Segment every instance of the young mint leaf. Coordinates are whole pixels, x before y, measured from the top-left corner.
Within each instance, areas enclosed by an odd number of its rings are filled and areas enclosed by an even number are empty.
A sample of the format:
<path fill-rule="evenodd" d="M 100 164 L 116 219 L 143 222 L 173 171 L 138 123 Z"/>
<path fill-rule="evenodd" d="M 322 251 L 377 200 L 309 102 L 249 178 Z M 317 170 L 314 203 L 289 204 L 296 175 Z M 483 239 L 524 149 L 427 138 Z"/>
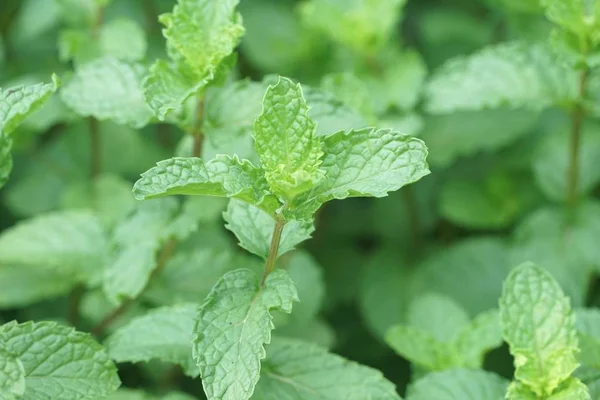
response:
<path fill-rule="evenodd" d="M 25 391 L 25 371 L 21 360 L 7 350 L 4 344 L 0 340 L 0 398 L 4 400 L 16 400 L 23 397 Z"/>
<path fill-rule="evenodd" d="M 487 352 L 500 346 L 503 342 L 498 309 L 493 309 L 480 314 L 473 319 L 459 334 L 454 342 L 458 352 L 462 356 L 464 366 L 470 368 L 477 368 L 483 365 L 484 357 Z"/>
<path fill-rule="evenodd" d="M 399 324 L 391 327 L 387 332 L 385 336 L 385 341 L 395 352 L 418 366 L 430 371 L 441 370 L 461 365 L 460 356 L 453 347 L 439 340 L 433 333 L 407 325 Z"/>
<path fill-rule="evenodd" d="M 12 88 L 4 89 L 0 89 L 0 134 L 9 135 L 13 132 L 24 119 L 38 109 L 45 103 L 52 93 L 54 93 L 60 84 L 60 82 L 54 74 L 52 77 L 53 83 L 49 84 L 38 84 L 27 86 L 19 86 Z"/>
<path fill-rule="evenodd" d="M 379 371 L 353 362 L 331 353 L 316 345 L 293 339 L 278 338 L 269 345 L 266 359 L 263 363 L 260 380 L 253 395 L 251 400 L 278 400 L 283 399 L 306 400 L 318 399 L 329 400 L 339 399 L 354 400 L 374 399 L 383 400 L 401 400 L 395 389 L 394 384 L 385 379 Z"/>
<path fill-rule="evenodd" d="M 162 122 L 175 111 L 179 111 L 187 99 L 199 92 L 213 77 L 213 74 L 199 79 L 189 67 L 181 63 L 172 63 L 162 60 L 157 60 L 150 68 L 149 73 L 144 79 L 142 84 L 144 96 L 146 101 L 158 119 Z"/>
<path fill-rule="evenodd" d="M 75 75 L 64 87 L 61 92 L 62 100 L 80 116 L 92 116 L 100 120 L 111 120 L 119 124 L 128 124 L 136 128 L 144 127 L 151 119 L 151 111 L 146 104 L 141 89 L 141 81 L 144 71 L 142 66 L 118 60 L 112 57 L 103 57 L 85 64 L 77 70 Z"/>
<path fill-rule="evenodd" d="M 234 10 L 240 0 L 226 0 L 217 3 L 211 0 L 179 0 L 172 13 L 161 15 L 160 20 L 166 27 L 163 33 L 167 40 L 169 46 L 178 52 L 197 75 L 201 77 L 213 72 L 221 62 L 232 53 L 244 31 L 241 21 L 241 16 Z"/>
<path fill-rule="evenodd" d="M 132 213 L 115 228 L 113 235 L 113 244 L 115 251 L 111 260 L 105 270 L 103 281 L 103 289 L 108 299 L 117 304 L 128 298 L 136 298 L 145 287 L 156 264 L 156 254 L 165 241 L 169 239 L 172 233 L 169 228 L 174 216 L 178 210 L 178 202 L 173 198 L 164 198 L 140 203 Z"/>
<path fill-rule="evenodd" d="M 135 197 L 139 200 L 177 194 L 214 196 L 236 198 L 258 206 L 263 210 L 272 215 L 279 206 L 278 200 L 268 194 L 269 188 L 261 168 L 255 166 L 247 160 L 240 160 L 235 156 L 219 155 L 214 159 L 205 163 L 200 158 L 173 158 L 159 162 L 157 166 L 142 174 L 142 178 L 136 182 L 133 189 Z"/>
<path fill-rule="evenodd" d="M 429 112 L 436 114 L 443 114 L 458 111 L 478 110 L 486 108 L 496 108 L 500 106 L 523 107 L 538 109 L 569 102 L 576 98 L 577 80 L 575 72 L 563 63 L 546 47 L 519 42 L 510 42 L 487 47 L 471 56 L 452 59 L 445 63 L 431 78 L 426 89 L 427 102 L 426 107 Z"/>
<path fill-rule="evenodd" d="M 265 259 L 267 258 L 275 224 L 274 218 L 259 208 L 243 201 L 235 199 L 231 199 L 226 211 L 222 214 L 227 224 L 224 226 L 236 235 L 239 241 L 239 245 L 250 252 L 259 256 Z M 278 257 L 292 250 L 300 243 L 311 238 L 311 234 L 314 230 L 314 224 L 310 221 L 302 221 L 290 220 L 285 225 L 282 233 L 278 253 Z"/>
<path fill-rule="evenodd" d="M 600 6 L 595 0 L 590 2 L 579 0 L 540 0 L 541 3 L 545 10 L 547 18 L 567 30 L 575 34 L 581 39 L 588 37 L 592 39 L 594 43 L 598 43 L 600 31 Z"/>
<path fill-rule="evenodd" d="M 433 334 L 436 339 L 442 342 L 452 342 L 458 335 L 469 323 L 469 317 L 465 310 L 451 298 L 447 296 L 431 292 L 421 294 L 409 304 L 407 315 L 407 323 L 416 328 Z"/>
<path fill-rule="evenodd" d="M 24 221 L 9 229 L 3 231 L 0 237 L 0 263 L 36 267 L 43 269 L 49 269 L 72 275 L 74 279 L 87 279 L 101 271 L 106 258 L 107 241 L 100 222 L 95 215 L 84 211 L 62 211 L 48 214 Z"/>
<path fill-rule="evenodd" d="M 333 40 L 351 48 L 366 55 L 370 55 L 379 47 L 383 45 L 391 34 L 400 17 L 401 11 L 406 2 L 405 0 L 388 0 L 375 2 L 367 0 L 359 0 L 348 3 L 342 0 L 311 0 L 302 4 L 301 9 L 303 20 L 308 24 L 323 32 Z"/>
<path fill-rule="evenodd" d="M 494 373 L 481 370 L 456 369 L 446 371 L 430 373 L 410 385 L 407 392 L 406 400 L 503 400 L 508 386 L 508 381 Z"/>
<path fill-rule="evenodd" d="M 157 359 L 181 365 L 188 376 L 196 377 L 201 373 L 192 357 L 192 331 L 198 306 L 194 304 L 187 303 L 178 305 L 158 308 L 150 311 L 144 315 L 133 319 L 113 333 L 104 343 L 110 357 L 117 362 L 147 362 L 153 359 Z"/>
<path fill-rule="evenodd" d="M 422 141 L 405 134 L 385 129 L 366 128 L 361 130 L 341 131 L 324 138 L 322 142 L 322 147 L 325 154 L 321 168 L 326 175 L 317 186 L 294 201 L 294 203 L 307 210 L 303 215 L 314 212 L 322 203 L 335 199 L 344 199 L 348 197 L 384 197 L 389 193 L 418 180 L 430 172 L 426 163 L 427 149 Z"/>
<path fill-rule="evenodd" d="M 568 299 L 552 276 L 545 270 L 531 263 L 525 263 L 513 269 L 504 283 L 503 291 L 500 301 L 500 318 L 504 338 L 510 346 L 510 352 L 515 357 L 515 378 L 528 387 L 538 396 L 548 396 L 578 367 L 576 355 L 579 350 L 573 316 Z"/>
<path fill-rule="evenodd" d="M 12 146 L 12 140 L 9 136 L 5 134 L 0 132 L 0 188 L 2 188 L 6 183 L 12 170 L 13 165 L 13 161 L 11 152 Z"/>
<path fill-rule="evenodd" d="M 259 377 L 261 360 L 265 358 L 264 344 L 270 343 L 273 326 L 271 311 L 278 310 L 290 313 L 293 301 L 298 301 L 296 290 L 287 272 L 277 269 L 268 276 L 263 287 L 259 283 L 257 276 L 251 270 L 241 269 L 225 274 L 216 284 L 199 311 L 194 328 L 193 353 L 201 372 L 203 386 L 209 400 L 224 399 L 247 400 L 251 397 Z"/>
<path fill-rule="evenodd" d="M 308 107 L 299 84 L 295 84 L 287 78 L 280 78 L 276 84 L 268 88 L 263 101 L 263 111 L 254 124 L 255 138 L 255 147 L 265 172 L 265 176 L 273 193 L 287 201 L 312 188 L 323 178 L 323 172 L 320 168 L 322 152 L 320 143 L 315 135 L 316 123 L 308 117 Z"/>
<path fill-rule="evenodd" d="M 579 380 L 575 378 L 569 378 L 552 394 L 543 398 L 550 400 L 593 400 L 590 396 L 588 388 Z M 509 400 L 536 400 L 540 398 L 525 385 L 515 382 L 513 382 L 509 387 L 506 397 Z"/>
<path fill-rule="evenodd" d="M 581 352 L 579 354 L 578 359 L 583 366 L 590 367 L 600 370 L 600 310 L 596 309 L 580 309 L 575 311 L 575 327 L 577 331 Z"/>
<path fill-rule="evenodd" d="M 116 368 L 103 349 L 90 335 L 50 322 L 33 323 L 29 322 L 21 324 L 11 322 L 0 327 L 0 340 L 10 352 L 20 359 L 25 371 L 26 385 L 24 398 L 35 400 L 65 399 L 70 400 L 105 397 L 117 389 L 120 384 Z"/>
<path fill-rule="evenodd" d="M 129 19 L 114 19 L 103 25 L 100 30 L 98 39 L 100 43 L 100 47 L 103 55 L 114 57 L 121 60 L 130 61 L 140 61 L 145 57 L 147 46 L 144 30 L 135 22 Z"/>

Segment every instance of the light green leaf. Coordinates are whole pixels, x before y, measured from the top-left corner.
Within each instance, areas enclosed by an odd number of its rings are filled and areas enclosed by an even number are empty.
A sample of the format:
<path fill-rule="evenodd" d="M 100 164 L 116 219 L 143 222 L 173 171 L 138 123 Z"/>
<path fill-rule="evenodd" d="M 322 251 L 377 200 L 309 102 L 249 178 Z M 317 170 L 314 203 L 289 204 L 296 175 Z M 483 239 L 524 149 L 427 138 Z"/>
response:
<path fill-rule="evenodd" d="M 459 334 L 454 342 L 458 352 L 463 360 L 463 366 L 471 368 L 478 368 L 483 366 L 484 357 L 487 352 L 500 346 L 503 342 L 502 333 L 500 325 L 499 312 L 494 309 L 480 314 L 465 327 Z"/>
<path fill-rule="evenodd" d="M 163 121 L 172 113 L 180 110 L 187 99 L 196 94 L 202 89 L 213 76 L 212 74 L 205 77 L 199 78 L 186 66 L 182 64 L 170 63 L 163 60 L 157 60 L 150 68 L 149 73 L 142 82 L 143 92 L 146 101 L 158 119 Z"/>
<path fill-rule="evenodd" d="M 235 156 L 218 155 L 214 160 L 204 162 L 198 158 L 173 158 L 159 162 L 157 166 L 142 174 L 142 178 L 136 182 L 133 189 L 135 197 L 139 200 L 178 194 L 189 195 L 201 195 L 236 198 L 258 206 L 263 210 L 271 214 L 279 207 L 278 201 L 268 194 L 269 188 L 261 168 L 255 166 L 246 160 L 240 160 Z"/>
<path fill-rule="evenodd" d="M 426 162 L 427 148 L 422 141 L 405 134 L 385 129 L 366 128 L 361 130 L 337 133 L 323 139 L 323 150 L 325 154 L 321 168 L 325 173 L 325 178 L 311 191 L 300 196 L 295 202 L 311 211 L 315 210 L 323 203 L 333 199 L 344 199 L 348 197 L 382 197 L 429 174 L 428 166 Z"/>
<path fill-rule="evenodd" d="M 104 272 L 103 289 L 107 297 L 116 304 L 127 298 L 132 299 L 137 297 L 144 289 L 156 264 L 155 256 L 163 243 L 171 237 L 172 233 L 169 227 L 178 209 L 178 202 L 173 198 L 165 198 L 139 203 L 133 213 L 116 227 L 113 234 L 113 243 L 115 251 L 111 260 Z"/>
<path fill-rule="evenodd" d="M 172 13 L 161 15 L 159 19 L 166 27 L 163 33 L 167 40 L 169 46 L 177 51 L 198 76 L 204 76 L 214 71 L 221 62 L 232 53 L 244 31 L 240 15 L 234 10 L 240 0 L 228 0 L 217 2 L 210 0 L 179 0 Z"/>
<path fill-rule="evenodd" d="M 100 222 L 93 214 L 83 211 L 64 211 L 47 214 L 21 222 L 13 227 L 3 231 L 0 237 L 0 263 L 36 267 L 55 270 L 67 274 L 72 274 L 74 279 L 85 279 L 101 270 L 106 258 L 107 241 Z"/>
<path fill-rule="evenodd" d="M 275 224 L 274 218 L 259 208 L 241 200 L 231 199 L 227 209 L 223 214 L 226 223 L 225 227 L 235 234 L 239 241 L 239 245 L 250 252 L 259 256 L 265 259 L 267 258 Z M 292 250 L 300 243 L 311 238 L 311 234 L 314 230 L 314 224 L 310 221 L 302 221 L 290 220 L 285 225 L 282 232 L 278 254 L 280 256 Z"/>
<path fill-rule="evenodd" d="M 103 55 L 112 56 L 120 60 L 133 61 L 139 61 L 143 59 L 146 53 L 147 45 L 144 30 L 135 22 L 129 19 L 115 19 L 108 22 L 101 27 L 98 38 Z"/>
<path fill-rule="evenodd" d="M 281 265 L 289 274 L 296 288 L 301 301 L 294 306 L 294 313 L 289 316 L 292 321 L 307 321 L 317 316 L 322 306 L 325 295 L 325 284 L 323 274 L 323 269 L 308 252 L 300 250 L 292 253 L 285 260 Z"/>
<path fill-rule="evenodd" d="M 24 398 L 33 400 L 37 400 L 99 398 L 105 397 L 117 389 L 120 384 L 116 368 L 103 349 L 89 334 L 78 332 L 73 329 L 48 322 L 18 324 L 14 321 L 0 327 L 0 341 L 3 341 L 7 349 L 21 360 L 25 371 L 26 387 Z"/>
<path fill-rule="evenodd" d="M 60 82 L 54 74 L 52 77 L 53 83 L 49 84 L 38 84 L 27 86 L 19 86 L 12 88 L 0 89 L 0 133 L 6 135 L 10 135 L 24 119 L 43 105 L 53 92 L 60 86 Z"/>
<path fill-rule="evenodd" d="M 304 22 L 323 32 L 333 40 L 351 48 L 366 55 L 370 55 L 379 47 L 385 43 L 399 20 L 402 8 L 406 2 L 405 0 L 391 0 L 379 1 L 359 0 L 349 3 L 343 0 L 311 0 L 302 4 L 301 11 Z"/>
<path fill-rule="evenodd" d="M 584 383 L 579 380 L 575 378 L 570 378 L 557 389 L 558 390 L 546 399 L 551 400 L 592 400 L 590 393 L 587 387 Z"/>
<path fill-rule="evenodd" d="M 320 399 L 325 400 L 362 400 L 367 399 L 390 400 L 401 400 L 395 389 L 394 384 L 385 379 L 379 371 L 347 360 L 337 355 L 328 352 L 321 347 L 298 340 L 278 338 L 268 347 L 268 356 L 264 362 L 260 380 L 253 395 L 251 400 L 279 400 L 283 399 L 304 400 Z"/>
<path fill-rule="evenodd" d="M 508 342 L 511 354 L 515 357 L 515 377 L 539 396 L 549 396 L 578 366 L 576 355 L 579 350 L 573 316 L 568 299 L 552 276 L 543 269 L 531 263 L 525 263 L 513 269 L 504 283 L 503 291 L 500 301 L 500 318 L 504 339 Z"/>
<path fill-rule="evenodd" d="M 362 80 L 350 73 L 335 73 L 324 76 L 321 82 L 321 87 L 326 91 L 331 93 L 338 99 L 342 101 L 354 110 L 360 113 L 367 120 L 372 121 L 376 120 L 372 102 L 366 85 Z"/>
<path fill-rule="evenodd" d="M 590 1 L 582 0 L 540 0 L 541 3 L 545 10 L 547 18 L 567 30 L 577 35 L 582 41 L 590 37 L 596 44 L 600 39 L 600 2 L 594 0 Z"/>
<path fill-rule="evenodd" d="M 538 185 L 549 198 L 559 201 L 565 200 L 568 184 L 568 172 L 570 160 L 569 154 L 564 150 L 569 147 L 570 137 L 569 132 L 570 128 L 566 125 L 548 134 L 539 141 L 533 159 L 533 171 Z M 579 196 L 586 196 L 600 181 L 600 172 L 597 166 L 597 161 L 600 157 L 600 126 L 595 124 L 585 124 L 582 128 L 579 151 L 579 165 L 577 182 L 578 182 L 577 192 Z"/>
<path fill-rule="evenodd" d="M 438 340 L 442 342 L 452 342 L 469 323 L 469 317 L 465 310 L 450 297 L 436 293 L 431 292 L 420 295 L 409 304 L 407 315 L 407 323 L 416 328 L 431 333 Z"/>
<path fill-rule="evenodd" d="M 262 103 L 263 111 L 254 124 L 255 138 L 255 147 L 265 172 L 266 179 L 274 193 L 285 200 L 289 200 L 315 186 L 323 178 L 323 172 L 319 169 L 322 153 L 319 140 L 315 136 L 316 125 L 308 116 L 308 107 L 299 84 L 295 84 L 287 78 L 280 78 L 276 84 L 268 88 Z"/>
<path fill-rule="evenodd" d="M 399 324 L 391 327 L 387 332 L 385 336 L 385 341 L 395 352 L 418 366 L 432 371 L 437 370 L 442 370 L 460 365 L 460 355 L 449 345 L 436 338 L 434 334 L 424 330 L 407 325 Z"/>
<path fill-rule="evenodd" d="M 178 305 L 158 308 L 152 310 L 140 317 L 135 318 L 112 334 L 104 343 L 108 353 L 116 362 L 147 362 L 153 359 L 157 359 L 181 365 L 188 376 L 196 377 L 201 373 L 192 357 L 192 331 L 198 306 L 194 304 L 187 303 Z"/>
<path fill-rule="evenodd" d="M 494 373 L 481 370 L 455 369 L 446 371 L 430 373 L 409 386 L 406 399 L 409 400 L 504 400 L 504 396 L 509 382 Z"/>
<path fill-rule="evenodd" d="M 274 337 L 278 338 L 280 337 L 300 340 L 321 346 L 327 349 L 331 349 L 336 342 L 336 333 L 332 326 L 327 322 L 320 318 L 316 318 L 305 320 L 293 318 L 283 326 L 278 326 L 274 333 Z"/>
<path fill-rule="evenodd" d="M 0 399 L 5 400 L 18 400 L 25 392 L 25 371 L 21 360 L 9 351 L 0 340 Z"/>
<path fill-rule="evenodd" d="M 201 372 L 203 387 L 209 399 L 227 399 L 246 400 L 250 398 L 259 379 L 260 363 L 266 354 L 263 346 L 271 341 L 272 319 L 269 311 L 278 310 L 291 313 L 292 303 L 298 299 L 295 287 L 288 274 L 282 270 L 276 270 L 268 276 L 263 287 L 259 283 L 257 277 L 251 270 L 242 269 L 227 273 L 217 283 L 199 310 L 194 328 L 193 353 Z"/>
<path fill-rule="evenodd" d="M 590 367 L 600 370 L 600 310 L 596 309 L 580 309 L 575 311 L 575 327 L 577 331 L 579 340 L 579 346 L 581 351 L 577 357 L 583 366 Z"/>
<path fill-rule="evenodd" d="M 13 161 L 11 152 L 12 146 L 12 139 L 7 135 L 0 132 L 0 188 L 2 188 L 7 182 L 13 167 Z"/>
<path fill-rule="evenodd" d="M 510 42 L 487 47 L 468 57 L 460 57 L 447 61 L 431 78 L 426 90 L 427 103 L 426 107 L 429 112 L 439 114 L 505 106 L 539 109 L 555 105 L 565 104 L 576 98 L 577 86 L 577 75 L 571 68 L 560 62 L 552 52 L 545 47 L 518 42 Z"/>
<path fill-rule="evenodd" d="M 151 111 L 145 102 L 141 87 L 141 81 L 144 71 L 140 65 L 120 61 L 112 57 L 103 57 L 85 64 L 77 70 L 75 75 L 64 87 L 61 92 L 62 100 L 72 109 L 81 116 L 92 116 L 100 120 L 111 120 L 119 124 L 128 124 L 136 128 L 144 127 L 151 119 Z"/>

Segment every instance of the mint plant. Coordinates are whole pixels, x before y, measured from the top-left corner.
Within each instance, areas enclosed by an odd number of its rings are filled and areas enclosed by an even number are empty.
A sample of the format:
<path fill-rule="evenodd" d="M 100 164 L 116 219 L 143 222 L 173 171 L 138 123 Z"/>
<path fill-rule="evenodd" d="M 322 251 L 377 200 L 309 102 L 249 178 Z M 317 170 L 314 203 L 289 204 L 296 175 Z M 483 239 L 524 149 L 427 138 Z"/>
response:
<path fill-rule="evenodd" d="M 552 0 L 419 1 L 415 0 L 222 0 L 27 0 L 0 2 L 0 399 L 336 400 L 600 399 L 600 322 L 598 290 L 600 217 L 598 57 L 600 13 L 594 1 Z"/>

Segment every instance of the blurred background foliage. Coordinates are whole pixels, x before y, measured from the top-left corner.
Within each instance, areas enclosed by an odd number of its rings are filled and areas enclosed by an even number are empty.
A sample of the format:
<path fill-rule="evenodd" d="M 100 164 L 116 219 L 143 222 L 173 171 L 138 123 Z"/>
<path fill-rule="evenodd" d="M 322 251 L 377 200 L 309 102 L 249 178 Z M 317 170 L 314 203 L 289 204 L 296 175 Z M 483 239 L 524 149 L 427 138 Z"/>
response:
<path fill-rule="evenodd" d="M 431 0 L 345 1 L 242 0 L 239 7 L 246 31 L 239 48 L 238 64 L 224 88 L 207 92 L 203 157 L 225 152 L 252 159 L 250 132 L 267 81 L 272 74 L 286 75 L 304 84 L 309 105 L 321 101 L 330 107 L 318 128 L 370 125 L 393 128 L 422 138 L 429 148 L 432 175 L 383 199 L 356 199 L 328 203 L 318 214 L 315 233 L 304 249 L 283 258 L 281 264 L 291 271 L 301 293 L 316 304 L 306 304 L 287 321 L 281 316 L 276 334 L 299 336 L 325 345 L 345 357 L 378 368 L 403 391 L 411 377 L 411 365 L 387 346 L 382 338 L 389 327 L 405 320 L 409 303 L 418 296 L 432 291 L 450 297 L 472 317 L 497 306 L 502 282 L 510 268 L 529 258 L 552 271 L 576 307 L 597 306 L 600 301 L 597 273 L 600 262 L 600 206 L 594 202 L 600 187 L 600 130 L 597 121 L 587 119 L 582 133 L 580 191 L 588 199 L 578 208 L 574 224 L 566 233 L 560 228 L 567 183 L 569 115 L 559 107 L 530 107 L 500 102 L 483 107 L 459 107 L 477 99 L 456 97 L 437 104 L 435 75 L 485 47 L 513 41 L 548 42 L 553 26 L 545 17 L 537 0 Z M 64 81 L 60 93 L 24 122 L 14 137 L 12 177 L 0 193 L 0 229 L 9 230 L 19 221 L 29 221 L 37 227 L 53 227 L 40 236 L 69 235 L 50 223 L 56 212 L 87 209 L 99 216 L 99 232 L 110 231 L 127 219 L 132 225 L 139 207 L 130 194 L 132 183 L 157 161 L 178 154 L 190 154 L 192 145 L 181 124 L 157 123 L 119 77 L 110 82 L 123 97 L 122 109 L 140 108 L 121 117 L 112 111 L 98 121 L 85 118 L 85 95 L 107 90 L 105 82 L 84 76 L 87 65 L 105 54 L 132 64 L 130 74 L 141 73 L 157 58 L 166 58 L 165 45 L 157 15 L 172 10 L 174 0 L 4 0 L 0 2 L 0 87 L 47 81 L 54 72 Z M 151 307 L 185 301 L 201 301 L 220 274 L 243 264 L 260 266 L 259 260 L 248 257 L 222 225 L 223 202 L 204 199 L 161 205 L 149 229 L 162 230 L 177 215 L 194 220 L 196 231 L 178 246 L 163 272 L 154 278 L 143 295 L 110 329 Z M 67 319 L 70 293 L 78 285 L 69 272 L 24 268 L 29 264 L 52 264 L 52 260 L 21 256 L 9 255 L 9 240 L 0 239 L 0 319 Z M 124 385 L 156 389 L 177 386 L 202 397 L 200 386 L 167 365 L 152 363 L 120 366 Z M 115 306 L 100 289 L 87 290 L 79 304 L 81 330 L 90 329 Z M 507 87 L 528 96 L 537 83 L 499 65 L 500 77 L 492 67 L 489 73 L 472 79 L 485 81 L 501 91 Z M 77 233 L 63 253 L 86 255 L 88 269 L 102 268 L 103 257 L 93 236 Z M 505 346 L 486 355 L 485 368 L 511 378 L 512 361 Z M 456 92 L 477 95 L 468 79 L 455 79 Z M 599 95 L 593 76 L 588 87 L 590 100 Z M 83 82 L 75 98 L 70 98 L 69 88 Z M 460 105 L 450 112 L 443 111 L 453 101 Z M 110 249 L 127 246 L 117 241 Z"/>

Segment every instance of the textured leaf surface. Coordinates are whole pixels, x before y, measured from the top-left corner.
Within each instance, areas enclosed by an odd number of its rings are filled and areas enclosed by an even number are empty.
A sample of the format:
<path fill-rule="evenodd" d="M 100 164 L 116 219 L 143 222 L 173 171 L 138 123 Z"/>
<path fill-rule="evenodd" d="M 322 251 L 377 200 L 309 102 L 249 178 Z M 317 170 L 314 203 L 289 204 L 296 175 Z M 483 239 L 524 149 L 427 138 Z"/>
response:
<path fill-rule="evenodd" d="M 352 400 L 376 399 L 381 400 L 401 400 L 393 384 L 385 379 L 379 371 L 353 362 L 331 353 L 318 346 L 297 340 L 278 338 L 269 345 L 267 358 L 264 362 L 260 380 L 253 395 L 251 400 L 311 400 L 315 399 L 324 400 L 337 400 L 341 399 Z"/>
<path fill-rule="evenodd" d="M 361 130 L 345 132 L 342 131 L 327 137 L 323 141 L 323 150 L 325 154 L 321 168 L 325 173 L 325 178 L 311 191 L 299 197 L 297 203 L 303 203 L 314 209 L 324 202 L 334 199 L 343 199 L 349 197 L 382 197 L 387 196 L 388 192 L 395 191 L 408 184 L 413 183 L 429 173 L 428 165 L 426 161 L 427 151 L 425 144 L 420 140 L 407 135 L 385 129 L 378 129 L 367 128 Z"/>
<path fill-rule="evenodd" d="M 461 57 L 449 60 L 433 75 L 426 89 L 427 111 L 436 114 L 442 114 L 460 110 L 477 110 L 485 108 L 495 108 L 500 106 L 525 107 L 537 109 L 568 102 L 576 97 L 576 74 L 560 62 L 547 48 L 519 42 L 511 42 L 488 47 L 468 57 Z"/>
<path fill-rule="evenodd" d="M 440 372 L 431 373 L 418 380 L 409 387 L 406 400 L 503 400 L 508 386 L 508 381 L 501 377 L 493 373 L 480 370 L 457 369 Z"/>
<path fill-rule="evenodd" d="M 308 117 L 308 107 L 299 84 L 295 84 L 287 78 L 280 78 L 276 84 L 268 88 L 263 101 L 263 111 L 254 124 L 255 138 L 255 147 L 266 174 L 266 178 L 274 193 L 286 199 L 291 199 L 300 193 L 312 188 L 323 176 L 323 172 L 318 168 L 321 163 L 320 158 L 322 154 L 320 142 L 315 135 L 316 126 L 313 120 Z"/>
<path fill-rule="evenodd" d="M 12 170 L 13 165 L 13 161 L 11 152 L 12 146 L 12 139 L 7 136 L 9 135 L 3 134 L 0 130 L 0 188 L 2 188 L 6 183 Z"/>
<path fill-rule="evenodd" d="M 24 398 L 35 400 L 101 398 L 115 391 L 120 384 L 116 368 L 103 349 L 91 336 L 57 324 L 49 322 L 19 324 L 12 322 L 0 327 L 0 337 L 7 349 L 21 360 L 26 374 L 26 389 Z"/>
<path fill-rule="evenodd" d="M 164 33 L 169 46 L 177 50 L 180 54 L 199 76 L 204 76 L 208 72 L 216 69 L 222 60 L 232 53 L 244 31 L 241 21 L 241 17 L 235 10 L 239 0 L 227 0 L 216 2 L 209 0 L 179 0 L 172 13 L 161 15 L 160 20 L 166 27 Z"/>
<path fill-rule="evenodd" d="M 0 342 L 0 398 L 4 400 L 15 400 L 21 397 L 25 392 L 25 371 L 22 363 L 20 359 L 6 349 L 5 345 Z"/>
<path fill-rule="evenodd" d="M 49 84 L 38 84 L 27 86 L 19 86 L 12 88 L 0 89 L 0 134 L 10 135 L 25 118 L 42 106 L 49 97 L 59 86 L 59 82 L 56 76 L 53 76 L 53 83 Z"/>
<path fill-rule="evenodd" d="M 223 216 L 227 223 L 225 227 L 234 233 L 239 241 L 239 245 L 250 252 L 259 256 L 265 259 L 267 258 L 275 224 L 274 218 L 262 210 L 255 206 L 239 200 L 232 199 L 229 204 L 227 209 Z M 292 250 L 300 243 L 311 238 L 311 234 L 314 230 L 314 226 L 312 222 L 291 220 L 285 224 L 282 234 L 278 254 L 280 256 Z"/>
<path fill-rule="evenodd" d="M 309 106 L 308 115 L 316 124 L 316 136 L 326 136 L 341 130 L 349 130 L 368 126 L 369 125 L 363 116 L 349 106 L 343 101 L 338 99 L 329 92 L 307 86 L 303 86 L 304 96 Z"/>
<path fill-rule="evenodd" d="M 209 399 L 237 400 L 249 399 L 259 378 L 261 360 L 265 358 L 265 350 L 263 346 L 271 341 L 272 320 L 270 310 L 280 310 L 290 314 L 293 302 L 298 300 L 296 290 L 287 272 L 277 269 L 267 277 L 264 287 L 260 287 L 257 276 L 250 270 L 241 269 L 227 273 L 219 280 L 199 310 L 194 328 L 193 353 L 200 370 L 204 389 Z"/>
<path fill-rule="evenodd" d="M 77 278 L 86 277 L 101 270 L 106 256 L 106 239 L 100 222 L 93 214 L 83 211 L 65 211 L 51 213 L 22 222 L 9 229 L 5 230 L 0 237 L 0 263 L 25 265 L 49 268 L 72 274 Z"/>
<path fill-rule="evenodd" d="M 508 342 L 511 354 L 515 357 L 515 377 L 539 396 L 546 396 L 559 386 L 561 382 L 568 378 L 578 365 L 575 355 L 579 350 L 573 315 L 570 307 L 569 300 L 563 293 L 559 285 L 548 272 L 530 263 L 525 263 L 511 271 L 504 284 L 503 291 L 500 301 L 501 324 L 504 338 Z"/>
<path fill-rule="evenodd" d="M 194 322 L 194 318 L 197 312 L 197 304 L 181 304 L 179 305 L 171 306 L 154 309 L 142 316 L 132 320 L 112 334 L 104 343 L 110 357 L 119 362 L 142 362 L 157 359 L 181 365 L 188 376 L 197 377 L 200 372 L 192 357 L 192 333 Z"/>
<path fill-rule="evenodd" d="M 74 76 L 64 87 L 61 92 L 62 99 L 68 106 L 81 116 L 92 116 L 100 120 L 111 120 L 119 124 L 128 124 L 138 128 L 147 124 L 151 116 L 151 111 L 146 104 L 141 88 L 141 80 L 143 73 L 143 68 L 138 65 L 120 61 L 112 57 L 104 57 L 88 63 L 79 68 Z"/>
<path fill-rule="evenodd" d="M 267 195 L 269 189 L 262 170 L 246 160 L 240 160 L 236 157 L 220 155 L 214 159 L 205 163 L 200 158 L 174 158 L 159 162 L 157 166 L 142 174 L 142 178 L 135 183 L 133 191 L 138 200 L 175 194 L 214 196 L 236 198 L 258 206 L 269 213 L 273 212 L 278 206 L 277 200 Z"/>

